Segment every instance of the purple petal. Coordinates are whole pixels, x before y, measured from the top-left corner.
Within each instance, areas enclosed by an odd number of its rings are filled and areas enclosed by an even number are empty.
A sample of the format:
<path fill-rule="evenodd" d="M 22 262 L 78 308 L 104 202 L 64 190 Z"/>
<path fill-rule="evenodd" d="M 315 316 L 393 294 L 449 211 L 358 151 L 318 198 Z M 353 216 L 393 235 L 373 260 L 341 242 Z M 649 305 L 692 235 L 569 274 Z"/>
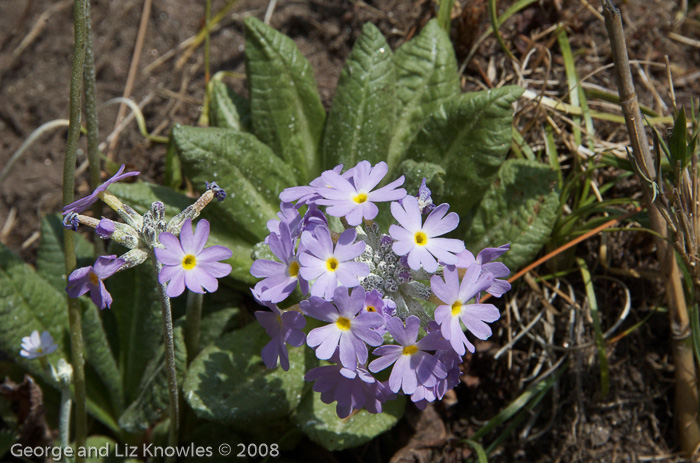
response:
<path fill-rule="evenodd" d="M 319 346 L 316 350 L 316 355 L 319 359 L 326 360 L 330 359 L 335 352 L 336 348 L 341 338 L 341 333 L 334 324 L 333 324 L 311 330 L 307 337 L 307 345 L 313 348 Z"/>
<path fill-rule="evenodd" d="M 222 278 L 228 276 L 231 272 L 232 268 L 230 264 L 223 263 L 219 262 L 205 262 L 197 264 L 197 268 L 201 269 L 210 275 L 216 278 Z"/>
<path fill-rule="evenodd" d="M 184 292 L 185 288 L 185 276 L 184 271 L 179 271 L 181 272 L 174 273 L 171 278 L 166 289 L 166 293 L 170 298 L 176 297 L 180 295 Z"/>
<path fill-rule="evenodd" d="M 125 261 L 121 258 L 117 258 L 114 254 L 109 256 L 99 256 L 94 266 L 94 271 L 100 280 L 104 280 L 115 273 L 124 265 Z"/>
<path fill-rule="evenodd" d="M 510 249 L 510 244 L 506 244 L 495 248 L 485 248 L 478 254 L 477 259 L 479 262 L 483 264 L 491 262 L 496 259 L 502 255 Z"/>
<path fill-rule="evenodd" d="M 167 232 L 163 232 L 159 234 L 158 239 L 166 248 L 166 251 L 172 255 L 178 258 L 178 261 L 181 261 L 185 254 L 186 254 L 183 249 L 181 245 L 180 240 L 171 233 Z"/>
<path fill-rule="evenodd" d="M 200 254 L 204 248 L 208 239 L 210 230 L 210 223 L 205 219 L 201 219 L 198 223 L 193 237 L 189 244 L 191 247 L 191 253 L 199 257 Z M 183 244 L 183 249 L 185 241 L 182 240 Z"/>
<path fill-rule="evenodd" d="M 228 259 L 232 256 L 233 252 L 228 248 L 224 246 L 219 245 L 215 245 L 202 250 L 196 255 L 197 259 L 197 262 L 211 262 L 224 260 Z M 197 236 L 195 234 L 195 239 Z M 199 231 L 199 227 L 197 230 Z M 201 228 L 201 222 L 200 225 Z"/>

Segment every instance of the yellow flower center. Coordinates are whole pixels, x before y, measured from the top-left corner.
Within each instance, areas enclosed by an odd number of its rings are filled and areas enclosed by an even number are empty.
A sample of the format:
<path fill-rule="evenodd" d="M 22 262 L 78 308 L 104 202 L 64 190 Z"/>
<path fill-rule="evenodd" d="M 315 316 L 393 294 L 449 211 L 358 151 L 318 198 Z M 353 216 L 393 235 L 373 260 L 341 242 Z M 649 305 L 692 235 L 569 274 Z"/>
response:
<path fill-rule="evenodd" d="M 456 301 L 452 304 L 452 311 L 451 309 L 452 316 L 457 316 L 461 313 L 462 309 L 462 304 L 460 300 Z"/>
<path fill-rule="evenodd" d="M 340 330 L 345 331 L 349 330 L 351 327 L 351 321 L 347 318 L 343 317 L 339 317 L 337 321 L 336 320 L 336 324 Z"/>
<path fill-rule="evenodd" d="M 335 272 L 338 268 L 339 264 L 338 260 L 334 257 L 332 256 L 326 260 L 326 264 L 327 270 L 331 272 Z"/>
<path fill-rule="evenodd" d="M 353 201 L 357 203 L 357 204 L 361 204 L 367 201 L 368 200 L 368 196 L 367 193 L 362 192 L 353 197 Z"/>
<path fill-rule="evenodd" d="M 183 258 L 182 263 L 182 265 L 185 270 L 190 270 L 196 266 L 196 258 L 194 255 L 188 254 Z"/>
<path fill-rule="evenodd" d="M 428 243 L 428 238 L 426 234 L 422 231 L 419 231 L 415 233 L 414 237 L 414 241 L 416 245 L 420 246 L 424 246 Z"/>
<path fill-rule="evenodd" d="M 299 273 L 300 265 L 295 259 L 294 261 L 293 261 L 289 264 L 288 268 L 288 272 L 289 276 L 293 277 L 297 277 L 298 273 Z"/>
<path fill-rule="evenodd" d="M 43 348 L 41 347 L 39 347 L 36 349 L 37 353 L 41 353 L 40 354 L 44 352 Z"/>
<path fill-rule="evenodd" d="M 368 305 L 366 308 L 367 312 L 377 312 L 376 308 L 374 306 Z"/>
<path fill-rule="evenodd" d="M 403 348 L 402 354 L 405 355 L 412 355 L 416 353 L 419 350 L 416 345 L 411 345 Z"/>
<path fill-rule="evenodd" d="M 88 277 L 91 284 L 94 285 L 98 285 L 100 280 L 99 281 L 99 277 L 93 272 L 90 272 Z"/>

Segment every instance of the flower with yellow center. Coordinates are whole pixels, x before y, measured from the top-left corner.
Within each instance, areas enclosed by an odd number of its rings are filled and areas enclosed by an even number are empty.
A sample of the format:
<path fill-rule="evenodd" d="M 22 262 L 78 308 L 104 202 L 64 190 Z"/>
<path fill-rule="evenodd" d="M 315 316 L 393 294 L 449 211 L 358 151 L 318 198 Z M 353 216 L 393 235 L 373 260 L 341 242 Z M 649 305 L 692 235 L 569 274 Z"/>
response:
<path fill-rule="evenodd" d="M 436 275 L 431 278 L 431 289 L 436 297 L 444 303 L 435 308 L 435 320 L 440 326 L 440 331 L 443 337 L 450 342 L 453 349 L 460 355 L 464 355 L 467 350 L 474 353 L 474 347 L 464 334 L 462 324 L 475 336 L 480 339 L 487 339 L 491 334 L 491 329 L 486 323 L 495 322 L 500 316 L 498 309 L 491 304 L 481 304 L 475 300 L 481 292 L 489 288 L 493 282 L 493 275 L 489 273 L 481 273 L 481 267 L 477 265 L 468 267 L 460 283 L 458 270 L 454 267 L 447 267 L 444 272 L 444 279 Z"/>
<path fill-rule="evenodd" d="M 57 350 L 58 346 L 57 345 L 48 331 L 43 331 L 41 335 L 36 330 L 31 333 L 31 336 L 23 337 L 22 340 L 20 355 L 25 358 L 32 359 L 38 358 L 52 353 Z"/>
<path fill-rule="evenodd" d="M 398 221 L 400 225 L 391 225 L 389 231 L 393 239 L 392 250 L 399 256 L 407 255 L 407 261 L 410 268 L 417 271 L 421 268 L 430 273 L 435 273 L 438 268 L 438 260 L 445 265 L 455 265 L 458 261 L 456 254 L 465 249 L 464 242 L 460 240 L 440 237 L 455 229 L 460 221 L 456 213 L 447 213 L 449 208 L 448 204 L 442 204 L 433 209 L 423 223 L 421 210 L 417 198 L 412 196 L 407 196 L 401 203 L 395 202 L 391 203 L 391 211 L 394 218 Z"/>
<path fill-rule="evenodd" d="M 349 292 L 348 288 L 338 287 L 334 292 L 332 303 L 315 296 L 300 303 L 301 310 L 307 315 L 327 323 L 326 325 L 312 330 L 307 337 L 307 344 L 316 350 L 316 356 L 320 359 L 329 360 L 338 349 L 341 364 L 347 369 L 355 371 L 358 364 L 366 363 L 368 356 L 367 344 L 374 346 L 382 345 L 383 337 L 375 330 L 384 324 L 383 317 L 380 313 L 363 311 L 365 304 L 365 289 L 359 286 Z"/>
<path fill-rule="evenodd" d="M 363 219 L 372 221 L 378 214 L 378 208 L 374 203 L 400 200 L 406 196 L 406 190 L 398 187 L 404 183 L 404 176 L 381 188 L 374 190 L 388 172 L 388 167 L 385 162 L 381 162 L 372 167 L 368 161 L 361 161 L 351 171 L 342 175 L 332 170 L 324 172 L 321 177 L 327 187 L 315 189 L 322 198 L 315 201 L 319 205 L 328 206 L 326 211 L 329 215 L 337 217 L 344 217 L 349 225 L 354 226 L 361 224 Z"/>
<path fill-rule="evenodd" d="M 186 219 L 183 225 L 179 239 L 173 234 L 166 232 L 161 233 L 158 238 L 166 249 L 155 248 L 154 252 L 161 266 L 159 274 L 159 282 L 163 284 L 167 283 L 166 293 L 170 297 L 176 297 L 183 293 L 186 287 L 191 291 L 198 293 L 217 291 L 218 285 L 217 279 L 228 275 L 231 271 L 231 265 L 219 262 L 232 256 L 232 251 L 224 246 L 213 246 L 205 248 L 209 235 L 209 221 L 201 220 L 193 233 L 191 219 Z"/>
<path fill-rule="evenodd" d="M 298 282 L 303 294 L 307 294 L 309 289 L 307 281 L 299 274 L 301 267 L 295 246 L 295 236 L 293 239 L 288 223 L 281 221 L 278 226 L 278 233 L 271 233 L 268 239 L 268 243 L 272 252 L 279 261 L 259 259 L 254 262 L 251 267 L 251 274 L 263 280 L 256 284 L 255 290 L 263 301 L 269 301 L 275 304 L 284 300 L 294 291 Z"/>
<path fill-rule="evenodd" d="M 99 309 L 109 308 L 113 300 L 110 294 L 104 285 L 103 280 L 114 274 L 126 263 L 122 258 L 116 258 L 116 254 L 109 256 L 100 256 L 93 266 L 79 268 L 72 272 L 68 279 L 68 283 L 66 290 L 70 297 L 78 297 L 89 292 L 92 300 Z"/>
<path fill-rule="evenodd" d="M 389 380 L 389 388 L 396 393 L 401 389 L 406 394 L 413 394 L 419 386 L 432 387 L 440 380 L 446 378 L 447 370 L 437 357 L 427 352 L 446 348 L 445 342 L 433 333 L 429 334 L 418 340 L 420 321 L 418 317 L 411 315 L 406 319 L 405 324 L 399 317 L 392 317 L 386 324 L 387 331 L 392 335 L 399 345 L 384 345 L 374 350 L 373 354 L 379 357 L 369 364 L 369 371 L 376 373 L 394 364 Z"/>
<path fill-rule="evenodd" d="M 336 288 L 340 285 L 347 287 L 354 287 L 360 284 L 358 277 L 369 275 L 369 266 L 364 263 L 354 261 L 354 259 L 361 255 L 366 246 L 364 241 L 355 241 L 357 233 L 355 229 L 345 230 L 339 237 L 335 246 L 331 237 L 330 230 L 324 226 L 317 226 L 312 232 L 304 231 L 301 236 L 301 246 L 303 250 L 299 258 L 301 266 L 299 273 L 302 278 L 307 281 L 313 281 L 310 292 L 312 296 L 324 297 L 327 301 L 331 299 Z"/>

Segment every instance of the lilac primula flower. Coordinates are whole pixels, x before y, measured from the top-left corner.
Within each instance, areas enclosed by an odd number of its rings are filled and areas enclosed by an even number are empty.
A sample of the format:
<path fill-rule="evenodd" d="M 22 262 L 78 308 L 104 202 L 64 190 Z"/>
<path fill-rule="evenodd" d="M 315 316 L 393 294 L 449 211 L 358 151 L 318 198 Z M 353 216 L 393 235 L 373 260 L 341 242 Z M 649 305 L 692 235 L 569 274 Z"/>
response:
<path fill-rule="evenodd" d="M 48 355 L 56 351 L 58 347 L 50 333 L 47 331 L 43 331 L 40 336 L 39 331 L 35 330 L 30 335 L 22 338 L 20 355 L 28 359 L 34 359 Z"/>
<path fill-rule="evenodd" d="M 417 342 L 420 325 L 420 318 L 412 315 L 407 318 L 405 323 L 398 317 L 391 318 L 387 324 L 387 330 L 399 344 L 382 346 L 374 350 L 373 354 L 380 357 L 369 364 L 370 372 L 376 373 L 394 364 L 389 380 L 389 388 L 395 393 L 402 389 L 405 394 L 414 394 L 419 385 L 427 387 L 435 386 L 439 380 L 447 377 L 447 369 L 435 356 L 426 352 L 436 350 L 443 346 L 435 336 L 426 336 Z"/>
<path fill-rule="evenodd" d="M 364 408 L 369 412 L 375 414 L 382 412 L 382 404 L 394 397 L 385 384 L 377 380 L 364 367 L 359 367 L 355 370 L 349 370 L 340 365 L 328 365 L 311 369 L 305 376 L 305 381 L 314 381 L 313 390 L 320 393 L 322 402 L 329 404 L 337 400 L 336 411 L 339 418 L 346 418 L 355 410 Z"/>
<path fill-rule="evenodd" d="M 310 182 L 310 185 L 291 187 L 284 190 L 280 193 L 280 199 L 284 202 L 290 203 L 295 202 L 297 207 L 308 204 L 315 204 L 321 197 L 317 191 L 317 188 L 326 186 L 326 184 L 321 176 L 320 176 Z M 335 167 L 332 171 L 338 174 L 342 171 L 343 166 L 342 164 Z M 352 169 L 342 175 L 347 178 L 348 174 L 352 175 Z"/>
<path fill-rule="evenodd" d="M 251 274 L 262 279 L 255 287 L 254 294 L 271 311 L 257 311 L 255 315 L 271 337 L 262 354 L 266 366 L 289 366 L 287 344 L 303 342 L 303 316 L 314 317 L 322 322 L 311 327 L 305 341 L 320 360 L 328 360 L 335 364 L 312 369 L 304 376 L 325 403 L 337 402 L 336 412 L 342 419 L 363 408 L 373 413 L 381 413 L 383 402 L 394 399 L 397 393 L 408 395 L 418 408 L 440 399 L 459 383 L 464 352 L 474 350 L 466 331 L 483 340 L 492 334 L 489 324 L 499 318 L 499 311 L 493 305 L 477 303 L 482 290 L 501 297 L 511 286 L 504 279 L 510 273 L 506 266 L 492 261 L 508 250 L 508 246 L 485 249 L 476 257 L 465 249 L 464 241 L 445 237 L 459 225 L 459 218 L 447 204 L 435 205 L 425 178 L 417 191 L 407 192 L 402 187 L 405 178 L 387 178 L 388 168 L 386 162 L 362 161 L 344 173 L 342 164 L 323 173 L 308 185 L 285 189 L 280 195 L 282 202 L 277 218 L 268 222 L 269 236 L 264 240 L 275 256 L 274 261 L 258 260 L 251 267 Z M 303 315 L 297 314 L 298 308 L 282 311 L 274 304 L 296 293 L 297 280 L 309 289 L 298 305 Z M 389 212 L 378 202 L 388 202 L 396 224 L 385 230 L 381 214 Z M 378 372 L 387 380 L 382 382 L 372 375 Z M 287 332 L 297 334 L 290 342 Z M 331 215 L 343 220 L 330 220 Z"/>
<path fill-rule="evenodd" d="M 374 289 L 370 291 L 366 291 L 365 300 L 363 310 L 370 313 L 377 313 L 381 314 L 384 318 L 384 324 L 381 326 L 375 329 L 382 336 L 386 331 L 386 323 L 390 317 L 386 315 L 385 310 L 385 305 L 386 305 L 381 293 L 378 290 Z"/>
<path fill-rule="evenodd" d="M 218 279 L 228 275 L 232 268 L 229 264 L 218 262 L 229 258 L 233 255 L 231 250 L 223 246 L 213 246 L 204 248 L 208 239 L 210 227 L 209 222 L 203 219 L 199 222 L 193 234 L 192 228 L 192 219 L 185 219 L 179 239 L 170 232 L 161 232 L 158 239 L 164 245 L 165 249 L 154 248 L 155 256 L 163 266 L 158 275 L 160 284 L 168 283 L 166 294 L 170 297 L 176 297 L 183 293 L 186 286 L 189 290 L 197 293 L 212 292 L 218 289 Z"/>
<path fill-rule="evenodd" d="M 486 323 L 496 321 L 500 316 L 498 309 L 491 304 L 467 303 L 479 293 L 490 287 L 493 282 L 493 276 L 489 273 L 481 273 L 481 269 L 477 266 L 469 266 L 461 282 L 459 280 L 458 270 L 454 267 L 447 267 L 444 272 L 444 280 L 435 274 L 431 279 L 431 288 L 433 292 L 444 304 L 437 307 L 435 311 L 435 320 L 440 326 L 441 332 L 445 339 L 449 340 L 452 347 L 459 355 L 465 355 L 465 348 L 473 353 L 475 348 L 467 339 L 462 329 L 460 320 L 472 334 L 480 339 L 487 339 L 492 333 L 490 328 Z"/>
<path fill-rule="evenodd" d="M 392 246 L 393 251 L 400 256 L 407 255 L 408 266 L 413 270 L 419 270 L 421 266 L 429 273 L 434 273 L 438 267 L 437 257 L 443 264 L 455 265 L 458 260 L 455 254 L 465 249 L 465 245 L 461 240 L 439 237 L 455 229 L 459 222 L 459 216 L 454 212 L 447 214 L 449 208 L 448 204 L 441 204 L 433 210 L 423 223 L 417 197 L 406 196 L 401 203 L 395 202 L 391 204 L 391 213 L 401 226 L 391 225 L 389 230 L 391 236 L 395 241 Z"/>
<path fill-rule="evenodd" d="M 140 172 L 136 171 L 122 174 L 126 165 L 122 165 L 116 174 L 94 190 L 89 196 L 80 199 L 63 207 L 63 216 L 71 212 L 80 213 L 88 208 L 98 200 L 99 194 L 104 192 L 110 184 L 114 183 L 128 177 L 139 175 Z"/>
<path fill-rule="evenodd" d="M 305 341 L 305 335 L 302 329 L 306 323 L 304 316 L 300 313 L 296 311 L 290 310 L 283 312 L 274 304 L 260 300 L 260 294 L 253 291 L 253 294 L 260 304 L 270 308 L 271 312 L 263 311 L 256 311 L 254 315 L 258 321 L 265 329 L 267 334 L 272 338 L 270 342 L 263 347 L 261 355 L 263 361 L 268 368 L 276 368 L 278 359 L 283 370 L 289 371 L 289 360 L 286 344 L 296 347 L 303 345 Z"/>
<path fill-rule="evenodd" d="M 501 297 L 503 294 L 511 289 L 511 284 L 502 278 L 509 277 L 510 271 L 506 265 L 500 262 L 491 262 L 502 255 L 510 249 L 510 245 L 506 244 L 495 248 L 486 248 L 481 251 L 475 259 L 471 252 L 465 249 L 457 255 L 459 260 L 455 267 L 465 269 L 472 265 L 479 265 L 483 272 L 489 272 L 495 277 L 492 285 L 485 291 L 496 297 Z"/>
<path fill-rule="evenodd" d="M 255 289 L 260 295 L 260 300 L 278 303 L 287 298 L 295 290 L 298 281 L 304 294 L 308 293 L 308 282 L 299 275 L 300 265 L 298 257 L 295 253 L 294 246 L 294 240 L 290 234 L 290 230 L 286 222 L 279 222 L 279 234 L 272 233 L 269 237 L 268 243 L 272 252 L 281 262 L 259 259 L 253 262 L 250 271 L 253 276 L 264 279 L 256 284 Z"/>
<path fill-rule="evenodd" d="M 299 259 L 301 266 L 300 273 L 302 278 L 308 281 L 316 280 L 313 284 L 310 292 L 312 296 L 319 296 L 329 300 L 333 297 L 333 293 L 339 284 L 348 288 L 361 285 L 357 277 L 363 277 L 369 274 L 368 264 L 351 261 L 362 254 L 366 246 L 363 241 L 355 242 L 357 232 L 353 229 L 345 230 L 340 236 L 334 249 L 329 228 L 320 226 L 315 228 L 313 232 L 306 231 L 301 234 L 301 245 L 304 251 L 300 255 Z"/>
<path fill-rule="evenodd" d="M 115 255 L 108 256 L 100 256 L 93 266 L 84 267 L 74 270 L 69 277 L 66 291 L 70 297 L 78 297 L 85 294 L 89 291 L 92 300 L 99 309 L 109 308 L 113 300 L 110 294 L 104 285 L 103 280 L 114 274 L 124 265 L 125 261 Z"/>
<path fill-rule="evenodd" d="M 362 161 L 355 166 L 351 182 L 334 171 L 327 171 L 322 174 L 322 178 L 326 185 L 315 190 L 323 198 L 316 200 L 316 204 L 327 206 L 326 212 L 333 217 L 345 217 L 349 225 L 356 226 L 362 223 L 363 218 L 368 221 L 374 219 L 378 213 L 378 207 L 373 203 L 400 200 L 406 196 L 406 190 L 398 187 L 404 183 L 403 176 L 387 185 L 374 191 L 373 190 L 381 181 L 388 172 L 388 165 L 383 161 L 372 167 L 368 161 Z"/>
<path fill-rule="evenodd" d="M 330 359 L 339 346 L 339 358 L 342 365 L 346 368 L 354 371 L 357 367 L 358 362 L 362 364 L 366 363 L 368 356 L 367 344 L 378 347 L 383 341 L 382 335 L 373 330 L 384 325 L 384 318 L 380 313 L 364 311 L 365 297 L 365 290 L 361 287 L 354 288 L 349 295 L 346 287 L 338 287 L 334 293 L 333 304 L 313 295 L 309 300 L 300 302 L 300 306 L 306 315 L 329 323 L 325 326 L 313 329 L 307 336 L 307 344 L 312 348 L 316 348 L 316 356 L 320 359 L 325 360 Z"/>
<path fill-rule="evenodd" d="M 281 223 L 286 223 L 292 237 L 297 237 L 301 233 L 300 229 L 302 218 L 295 206 L 291 203 L 282 202 L 280 205 L 280 212 L 276 213 L 279 219 L 272 219 L 267 222 L 267 227 L 271 234 L 280 234 L 279 228 Z M 267 237 L 265 243 L 269 242 Z"/>
<path fill-rule="evenodd" d="M 367 291 L 365 297 L 365 301 L 364 310 L 368 312 L 374 312 L 383 313 L 384 306 L 385 304 L 381 294 L 378 290 L 374 289 L 371 291 Z"/>

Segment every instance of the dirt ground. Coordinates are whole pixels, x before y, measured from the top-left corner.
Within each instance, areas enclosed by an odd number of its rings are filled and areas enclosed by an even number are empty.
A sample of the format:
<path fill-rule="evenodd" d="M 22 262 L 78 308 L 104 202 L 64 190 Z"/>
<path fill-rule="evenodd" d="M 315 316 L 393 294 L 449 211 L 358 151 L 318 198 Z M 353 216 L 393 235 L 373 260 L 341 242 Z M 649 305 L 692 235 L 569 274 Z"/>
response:
<path fill-rule="evenodd" d="M 498 462 L 678 461 L 673 419 L 673 372 L 665 313 L 653 315 L 649 322 L 609 348 L 611 393 L 602 398 L 594 349 L 558 350 L 551 346 L 581 344 L 592 338 L 576 317 L 570 324 L 573 305 L 559 297 L 550 302 L 559 314 L 545 313 L 540 335 L 545 344 L 526 339 L 496 360 L 495 354 L 520 327 L 515 310 L 526 323 L 543 309 L 543 297 L 523 283 L 505 300 L 496 302 L 505 314 L 492 337 L 466 362 L 463 384 L 441 402 L 421 413 L 411 408 L 397 427 L 361 448 L 337 453 L 326 452 L 307 442 L 292 457 L 337 461 L 452 462 L 475 456 L 465 440 L 523 392 L 535 373 L 542 373 L 560 361 L 569 367 L 542 401 L 488 460 Z M 4 166 L 18 147 L 41 124 L 68 116 L 68 88 L 72 51 L 72 2 L 68 0 L 1 0 L 0 5 L 0 166 Z M 518 13 L 500 29 L 519 61 L 529 65 L 516 69 L 491 36 L 478 46 L 464 69 L 463 87 L 466 92 L 504 83 L 523 83 L 533 90 L 565 99 L 567 94 L 562 57 L 552 31 L 560 23 L 566 27 L 580 76 L 594 86 L 615 90 L 604 26 L 594 12 L 600 5 L 582 0 L 543 0 Z M 199 31 L 204 21 L 204 1 L 153 0 L 131 98 L 142 106 L 149 132 L 166 136 L 174 123 L 197 124 L 204 95 L 204 52 L 200 46 L 188 58 L 183 43 Z M 339 73 L 364 22 L 371 21 L 383 31 L 393 49 L 412 37 L 436 12 L 431 0 L 324 1 L 320 0 L 278 1 L 270 25 L 292 37 L 313 66 L 324 106 L 329 108 Z M 675 22 L 679 4 L 669 0 L 632 0 L 621 5 L 632 58 L 642 60 L 635 68 L 642 103 L 668 116 L 670 101 L 665 67 L 656 65 L 669 56 L 679 106 L 699 96 L 700 47 L 669 36 L 671 32 L 697 41 L 700 37 L 700 21 Z M 46 133 L 24 154 L 0 188 L 0 240 L 31 263 L 35 257 L 41 216 L 60 210 L 62 165 L 67 131 L 63 128 Z M 144 1 L 94 1 L 92 7 L 98 98 L 100 104 L 123 95 L 135 48 Z M 263 19 L 268 1 L 239 0 L 211 37 L 211 71 L 244 72 L 243 18 L 251 15 Z M 604 322 L 612 324 L 626 303 L 625 287 L 629 290 L 631 310 L 623 326 L 630 327 L 664 301 L 658 282 L 626 276 L 619 283 L 603 280 L 597 283 Z M 165 146 L 145 141 L 133 122 L 122 131 L 112 152 L 115 160 L 141 172 L 142 180 L 157 182 L 163 179 Z M 452 37 L 461 64 L 489 23 L 486 0 L 460 0 L 453 13 Z M 651 240 L 643 235 L 616 232 L 607 236 L 611 267 L 655 269 Z M 596 136 L 608 143 L 624 142 L 626 135 L 619 124 L 598 123 Z M 602 275 L 606 271 L 597 265 L 602 242 L 596 237 L 576 250 Z M 118 105 L 99 110 L 101 141 L 114 131 Z M 518 102 L 516 120 L 521 130 L 542 114 L 527 101 Z M 583 295 L 580 277 L 572 275 L 563 283 L 581 302 Z M 78 157 L 82 171 L 77 180 L 77 195 L 89 192 L 82 151 Z M 527 133 L 533 148 L 542 149 L 543 133 L 533 130 Z M 569 132 L 556 139 L 560 153 L 571 147 Z M 226 80 L 235 90 L 246 93 L 244 77 Z M 691 3 L 689 17 L 700 17 L 697 2 Z M 212 11 L 218 12 L 227 2 L 213 0 Z M 632 183 L 618 194 L 631 196 Z M 498 436 L 498 432 L 487 435 L 486 444 Z M 502 1 L 499 6 L 502 13 L 510 3 Z M 615 112 L 603 103 L 597 109 Z"/>

